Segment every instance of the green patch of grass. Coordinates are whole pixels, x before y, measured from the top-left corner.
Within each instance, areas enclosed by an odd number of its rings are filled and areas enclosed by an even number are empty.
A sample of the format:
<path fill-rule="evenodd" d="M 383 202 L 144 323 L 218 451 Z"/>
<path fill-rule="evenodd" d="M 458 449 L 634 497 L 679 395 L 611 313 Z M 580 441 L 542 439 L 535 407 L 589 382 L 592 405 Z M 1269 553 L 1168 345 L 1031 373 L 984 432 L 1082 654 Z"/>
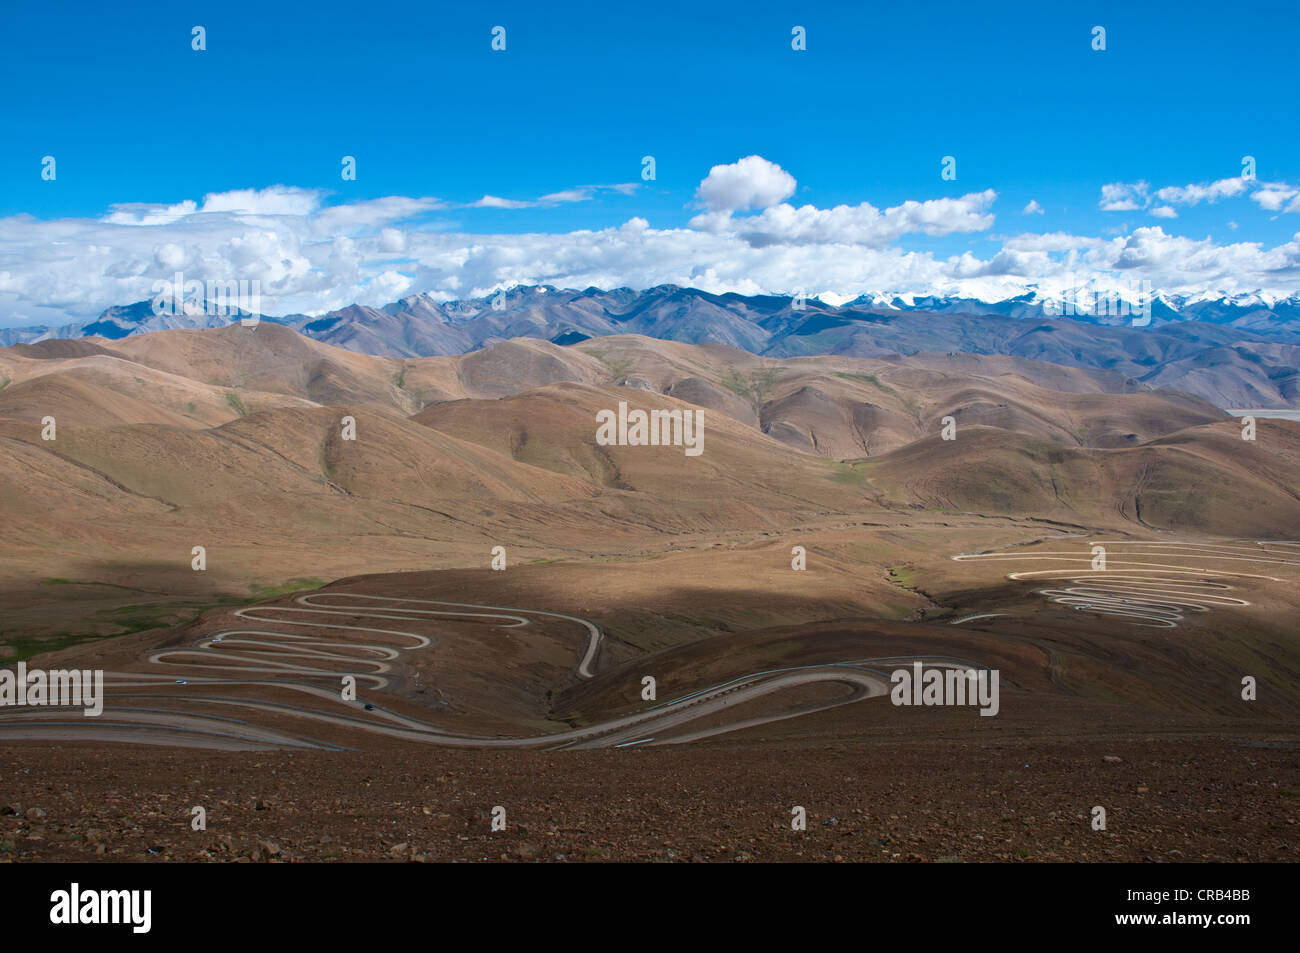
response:
<path fill-rule="evenodd" d="M 94 586 L 125 590 L 131 592 L 141 592 L 146 591 L 137 588 L 113 583 L 90 580 L 78 580 L 59 577 L 51 577 L 42 581 L 46 585 L 61 585 Z"/>
<path fill-rule="evenodd" d="M 53 636 L 35 636 L 15 635 L 7 637 L 3 642 L 12 652 L 0 660 L 0 665 L 10 666 L 40 654 L 59 651 L 83 643 L 177 625 L 192 621 L 204 612 L 225 603 L 201 604 L 170 603 L 124 606 L 96 611 L 87 621 L 98 628 L 106 624 L 120 630 L 107 635 L 99 631 L 72 631 Z"/>
<path fill-rule="evenodd" d="M 5 644 L 12 652 L 0 660 L 0 666 L 13 666 L 34 656 L 47 652 L 58 651 L 98 637 L 81 633 L 72 633 L 51 637 L 12 636 L 5 639 Z"/>
<path fill-rule="evenodd" d="M 191 413 L 196 412 L 196 404 L 192 401 L 187 403 L 187 410 Z"/>
<path fill-rule="evenodd" d="M 733 369 L 729 370 L 723 378 L 722 383 L 725 387 L 748 401 L 756 407 L 760 407 L 764 402 L 779 373 L 777 368 L 764 368 L 743 376 Z"/>
<path fill-rule="evenodd" d="M 609 371 L 611 381 L 621 380 L 629 376 L 633 362 L 629 359 L 622 359 L 611 357 L 608 351 L 593 350 L 589 352 L 601 362 Z"/>
<path fill-rule="evenodd" d="M 297 591 L 321 588 L 326 582 L 319 578 L 297 577 L 276 586 L 251 586 L 249 596 L 220 593 L 202 602 L 144 603 L 98 610 L 86 620 L 98 630 L 69 632 L 53 636 L 10 635 L 1 641 L 12 653 L 0 659 L 0 667 L 10 666 L 40 654 L 62 650 L 83 643 L 187 624 L 210 610 L 226 606 L 255 603 Z M 43 581 L 47 585 L 70 585 L 109 586 L 113 584 L 51 578 Z M 105 624 L 119 630 L 106 635 L 100 631 Z"/>
<path fill-rule="evenodd" d="M 12 382 L 8 377 L 4 377 L 6 378 L 0 379 L 0 390 L 1 390 L 8 386 Z"/>
<path fill-rule="evenodd" d="M 869 485 L 869 481 L 865 474 L 852 465 L 832 460 L 833 471 L 830 478 L 833 482 L 861 486 Z"/>
<path fill-rule="evenodd" d="M 834 372 L 836 377 L 868 384 L 886 392 L 892 394 L 898 394 L 896 390 L 880 381 L 876 375 L 863 373 L 838 372 Z"/>
<path fill-rule="evenodd" d="M 248 602 L 260 601 L 302 590 L 311 590 L 321 588 L 326 584 L 325 580 L 309 577 L 298 577 L 287 581 L 277 586 L 266 586 L 252 585 L 249 590 L 254 594 L 243 601 Z"/>
<path fill-rule="evenodd" d="M 406 368 L 402 366 L 402 368 L 394 380 L 395 386 L 399 389 L 405 389 L 405 378 Z"/>
<path fill-rule="evenodd" d="M 225 396 L 227 402 L 241 417 L 247 415 L 247 411 L 238 395 L 233 392 L 228 392 Z"/>
<path fill-rule="evenodd" d="M 916 572 L 912 569 L 907 568 L 900 566 L 892 566 L 887 568 L 892 581 L 899 585 L 910 588 L 913 584 L 916 578 Z"/>
<path fill-rule="evenodd" d="M 119 607 L 101 610 L 94 615 L 123 629 L 113 636 L 132 634 L 154 629 L 174 626 L 192 620 L 212 606 L 174 603 L 156 603 Z M 222 600 L 218 604 L 224 604 L 230 600 Z"/>

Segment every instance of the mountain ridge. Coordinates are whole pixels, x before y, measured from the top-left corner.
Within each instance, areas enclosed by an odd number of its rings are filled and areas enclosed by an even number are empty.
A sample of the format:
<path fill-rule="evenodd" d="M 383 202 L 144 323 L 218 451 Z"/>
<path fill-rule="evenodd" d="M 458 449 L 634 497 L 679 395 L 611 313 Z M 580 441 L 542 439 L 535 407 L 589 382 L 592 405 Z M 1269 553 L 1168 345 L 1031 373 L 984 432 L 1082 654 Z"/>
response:
<path fill-rule="evenodd" d="M 647 289 L 561 289 L 540 285 L 515 287 L 487 297 L 439 303 L 425 294 L 408 296 L 379 308 L 355 304 L 321 315 L 265 316 L 263 322 L 284 325 L 311 339 L 358 353 L 390 358 L 450 356 L 474 352 L 502 340 L 534 338 L 566 346 L 595 338 L 628 333 L 691 344 L 722 344 L 771 359 L 821 354 L 880 358 L 921 353 L 1004 355 L 1118 373 L 1155 387 L 1184 390 L 1222 407 L 1300 408 L 1300 295 L 1155 296 L 1150 303 L 1150 325 L 1134 327 L 1131 316 L 1084 314 L 1057 316 L 1043 313 L 1051 297 L 1034 292 L 995 302 L 928 296 L 863 296 L 841 305 L 777 295 L 715 294 L 671 284 Z M 0 329 L 0 344 L 40 345 L 54 340 L 118 340 L 157 330 L 221 327 L 232 319 L 205 313 L 201 306 L 157 315 L 146 301 L 106 310 L 93 321 L 59 328 Z"/>

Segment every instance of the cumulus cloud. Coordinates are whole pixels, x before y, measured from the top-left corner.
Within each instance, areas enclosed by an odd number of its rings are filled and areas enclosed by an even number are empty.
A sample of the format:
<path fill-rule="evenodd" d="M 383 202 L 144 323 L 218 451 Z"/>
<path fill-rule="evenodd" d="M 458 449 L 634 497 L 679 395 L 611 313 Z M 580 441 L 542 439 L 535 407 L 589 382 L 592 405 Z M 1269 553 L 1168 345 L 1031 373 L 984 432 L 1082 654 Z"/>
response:
<path fill-rule="evenodd" d="M 957 255 L 899 247 L 936 237 L 986 233 L 994 223 L 992 189 L 951 198 L 906 201 L 884 209 L 865 203 L 824 208 L 788 205 L 795 181 L 771 162 L 761 162 L 714 168 L 699 187 L 712 203 L 686 227 L 656 228 L 643 216 L 600 230 L 495 234 L 455 232 L 434 213 L 459 207 L 430 198 L 396 196 L 334 205 L 321 193 L 284 187 L 206 196 L 200 201 L 114 206 L 103 218 L 40 220 L 26 214 L 0 220 L 0 325 L 59 324 L 92 318 L 106 307 L 149 298 L 153 283 L 181 271 L 192 280 L 258 280 L 266 314 L 319 313 L 356 302 L 378 306 L 416 292 L 441 300 L 484 295 L 501 286 L 545 283 L 565 287 L 648 287 L 666 282 L 715 292 L 786 293 L 815 288 L 842 299 L 866 293 L 1010 295 L 1080 276 L 1124 276 L 1170 292 L 1263 290 L 1286 294 L 1300 290 L 1300 237 L 1271 248 L 1252 241 L 1223 244 L 1171 235 L 1154 225 L 1103 238 L 1059 231 L 990 238 Z M 1284 210 L 1297 197 L 1275 182 L 1251 192 L 1261 206 Z"/>
<path fill-rule="evenodd" d="M 244 189 L 206 195 L 201 212 L 206 213 L 224 212 L 256 216 L 294 215 L 299 216 L 311 214 L 320 206 L 321 194 L 318 190 L 312 190 L 281 186 L 275 186 L 267 189 Z"/>
<path fill-rule="evenodd" d="M 1265 211 L 1295 213 L 1300 212 L 1300 189 L 1283 183 L 1260 183 L 1260 187 L 1251 194 L 1251 199 L 1261 206 Z"/>
<path fill-rule="evenodd" d="M 985 230 L 991 227 L 994 218 L 987 210 L 997 196 L 993 189 L 956 198 L 908 202 L 882 211 L 868 203 L 823 209 L 808 205 L 797 208 L 784 203 L 766 209 L 759 215 L 737 218 L 721 213 L 707 213 L 692 219 L 691 226 L 706 231 L 737 235 L 752 246 L 780 244 L 855 244 L 882 248 L 910 232 L 934 236 Z"/>
<path fill-rule="evenodd" d="M 1026 205 L 1022 211 L 1021 215 L 1044 214 L 1044 209 L 1037 201 L 1031 199 L 1031 201 Z"/>
<path fill-rule="evenodd" d="M 159 225 L 171 223 L 198 211 L 198 204 L 190 199 L 173 205 L 160 205 L 144 203 L 120 203 L 112 206 L 112 211 L 103 218 L 108 223 L 122 225 Z"/>
<path fill-rule="evenodd" d="M 708 211 L 716 213 L 728 213 L 753 209 L 766 209 L 786 199 L 794 193 L 797 183 L 793 176 L 776 164 L 757 155 L 751 155 L 731 164 L 714 166 L 696 190 L 696 198 Z"/>
<path fill-rule="evenodd" d="M 1265 249 L 1259 243 L 1247 242 L 1219 245 L 1208 239 L 1192 239 L 1167 234 L 1158 226 L 1135 229 L 1130 235 L 1115 239 L 1094 249 L 1084 260 L 1093 268 L 1139 271 L 1157 287 L 1169 290 L 1201 290 L 1207 288 L 1240 291 L 1263 287 L 1270 290 L 1289 289 L 1293 292 L 1300 284 L 1300 234 L 1274 249 Z"/>

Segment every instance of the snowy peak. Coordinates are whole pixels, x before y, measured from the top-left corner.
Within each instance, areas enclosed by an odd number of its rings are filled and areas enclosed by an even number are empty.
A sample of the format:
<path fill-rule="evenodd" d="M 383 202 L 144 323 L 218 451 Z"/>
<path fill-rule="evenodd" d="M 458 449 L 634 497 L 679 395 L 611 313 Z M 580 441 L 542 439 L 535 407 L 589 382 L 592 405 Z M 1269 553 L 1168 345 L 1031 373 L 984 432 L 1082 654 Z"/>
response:
<path fill-rule="evenodd" d="M 1138 284 L 1092 280 L 1076 286 L 1046 283 L 1014 288 L 948 293 L 883 290 L 865 293 L 836 306 L 814 296 L 717 294 L 670 284 L 645 289 L 560 289 L 550 285 L 516 286 L 482 297 L 442 301 L 428 294 L 411 295 L 378 308 L 355 304 L 326 314 L 261 318 L 286 325 L 319 340 L 390 357 L 461 353 L 482 346 L 488 339 L 638 333 L 691 343 L 718 342 L 763 354 L 785 334 L 803 334 L 842 324 L 861 312 L 1001 317 L 1024 320 L 1069 319 L 1099 326 L 1156 326 L 1192 321 L 1268 335 L 1300 335 L 1300 293 L 1284 297 L 1259 290 L 1242 293 L 1205 292 L 1183 294 L 1154 291 Z M 90 322 L 59 327 L 0 329 L 0 345 L 94 336 L 114 339 L 157 330 L 219 327 L 233 322 L 238 316 L 209 313 L 202 302 L 186 301 L 181 308 L 156 313 L 150 300 L 107 309 Z"/>

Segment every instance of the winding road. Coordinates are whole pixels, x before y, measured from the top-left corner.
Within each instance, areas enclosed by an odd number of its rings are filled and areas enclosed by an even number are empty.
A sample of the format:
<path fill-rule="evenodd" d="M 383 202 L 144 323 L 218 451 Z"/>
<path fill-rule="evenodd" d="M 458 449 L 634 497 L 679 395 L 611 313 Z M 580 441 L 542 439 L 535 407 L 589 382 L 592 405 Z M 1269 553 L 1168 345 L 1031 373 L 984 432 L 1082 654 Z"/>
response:
<path fill-rule="evenodd" d="M 1087 550 L 1057 551 L 969 553 L 952 556 L 956 561 L 1045 561 L 1092 564 L 1092 546 L 1102 546 L 1107 550 L 1106 569 L 1017 570 L 1006 574 L 1012 580 L 1056 580 L 1073 585 L 1035 590 L 1038 594 L 1068 608 L 1122 618 L 1135 624 L 1153 627 L 1177 627 L 1190 612 L 1203 613 L 1215 608 L 1251 606 L 1249 601 L 1227 594 L 1235 590 L 1230 580 L 1256 580 L 1280 583 L 1286 581 L 1278 576 L 1207 567 L 1197 569 L 1197 563 L 1249 563 L 1263 566 L 1300 567 L 1300 543 L 1275 541 L 1201 542 L 1118 540 L 1092 540 Z M 1150 559 L 1173 560 L 1154 563 Z"/>
<path fill-rule="evenodd" d="M 315 725 L 314 731 L 330 727 L 454 747 L 495 748 L 584 748 L 676 744 L 807 714 L 889 693 L 889 672 L 918 660 L 928 667 L 969 669 L 982 667 L 967 660 L 945 657 L 888 657 L 772 669 L 751 673 L 616 718 L 546 734 L 517 737 L 498 737 L 454 733 L 432 721 L 385 708 L 362 697 L 344 701 L 339 685 L 346 674 L 376 691 L 389 687 L 389 677 L 405 653 L 437 648 L 438 638 L 394 626 L 399 621 L 428 623 L 438 618 L 489 620 L 497 629 L 527 626 L 536 618 L 558 619 L 576 625 L 587 637 L 574 669 L 579 678 L 591 680 L 604 636 L 597 624 L 578 616 L 545 610 L 342 592 L 313 592 L 295 598 L 294 605 L 264 605 L 237 609 L 232 614 L 257 626 L 222 629 L 187 646 L 159 648 L 145 656 L 149 666 L 172 669 L 171 673 L 106 672 L 106 705 L 102 718 L 86 719 L 68 709 L 36 708 L 0 712 L 0 739 L 87 739 L 246 750 L 286 747 L 337 749 L 345 745 L 251 722 L 233 714 L 274 716 L 279 724 L 287 718 Z M 844 694 L 775 713 L 733 721 L 715 721 L 685 733 L 674 730 L 772 694 L 824 682 L 844 687 Z M 219 692 L 249 686 L 304 695 L 303 704 Z M 165 707 L 177 705 L 231 710 L 231 716 Z M 313 629 L 316 634 L 286 629 Z"/>

